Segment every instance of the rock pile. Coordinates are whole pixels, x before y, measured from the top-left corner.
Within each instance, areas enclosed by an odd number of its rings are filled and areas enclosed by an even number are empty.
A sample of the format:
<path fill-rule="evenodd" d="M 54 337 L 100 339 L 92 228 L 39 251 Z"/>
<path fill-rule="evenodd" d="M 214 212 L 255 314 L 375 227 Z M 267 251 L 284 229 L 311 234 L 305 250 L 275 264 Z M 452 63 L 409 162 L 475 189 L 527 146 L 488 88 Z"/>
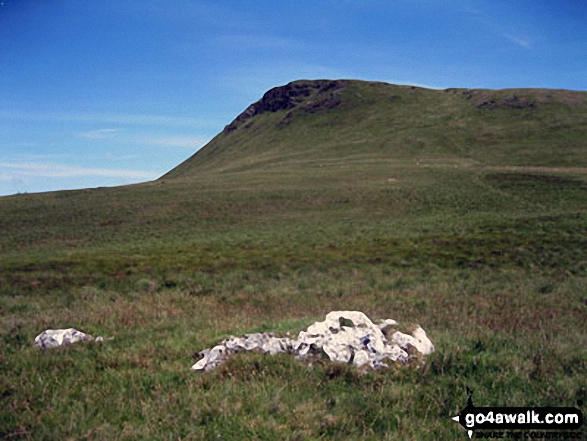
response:
<path fill-rule="evenodd" d="M 78 330 L 71 328 L 66 329 L 48 330 L 44 331 L 35 338 L 35 346 L 41 349 L 49 349 L 68 345 L 82 341 L 93 341 L 100 342 L 104 341 L 104 337 L 99 337 L 95 338 Z"/>
<path fill-rule="evenodd" d="M 364 313 L 357 311 L 333 311 L 328 314 L 324 321 L 315 323 L 306 330 L 299 333 L 297 339 L 293 340 L 287 337 L 278 337 L 271 333 L 258 333 L 237 337 L 231 336 L 212 348 L 203 350 L 198 354 L 201 358 L 191 369 L 201 371 L 209 371 L 223 363 L 234 353 L 254 350 L 269 354 L 290 353 L 300 359 L 323 353 L 332 361 L 349 363 L 358 366 L 368 366 L 374 369 L 387 367 L 386 361 L 394 361 L 405 364 L 419 354 L 428 355 L 434 351 L 434 347 L 423 329 L 419 326 L 409 335 L 393 329 L 399 324 L 391 319 L 384 320 L 376 326 Z"/>

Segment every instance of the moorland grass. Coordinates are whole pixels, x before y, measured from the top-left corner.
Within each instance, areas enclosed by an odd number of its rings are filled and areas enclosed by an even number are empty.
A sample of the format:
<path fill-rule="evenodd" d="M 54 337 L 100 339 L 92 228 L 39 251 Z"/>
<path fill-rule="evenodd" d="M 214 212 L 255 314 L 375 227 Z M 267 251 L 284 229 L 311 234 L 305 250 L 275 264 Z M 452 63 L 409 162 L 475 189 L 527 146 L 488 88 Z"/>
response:
<path fill-rule="evenodd" d="M 316 153 L 305 158 L 287 151 L 279 162 L 269 148 L 262 164 L 256 154 L 219 158 L 192 169 L 198 172 L 128 187 L 19 195 L 0 199 L 0 436 L 9 439 L 467 439 L 461 427 L 450 419 L 465 406 L 469 386 L 477 406 L 577 406 L 585 410 L 587 375 L 586 324 L 587 212 L 587 177 L 580 163 L 564 168 L 579 146 L 578 137 L 567 160 L 546 153 L 547 142 L 524 154 L 523 142 L 514 136 L 521 150 L 519 158 L 500 162 L 500 146 L 490 161 L 464 154 L 449 154 L 447 144 L 436 154 L 381 155 L 364 148 L 343 158 Z M 438 349 L 421 365 L 365 373 L 350 366 L 316 360 L 305 364 L 285 355 L 241 354 L 217 370 L 203 375 L 190 371 L 196 353 L 232 334 L 266 331 L 297 333 L 332 310 L 362 310 L 373 319 L 394 318 L 406 326 L 421 324 Z M 43 353 L 32 346 L 34 337 L 46 328 L 74 327 L 90 334 L 115 338 L 103 344 L 82 344 Z M 479 124 L 486 136 L 501 136 L 496 124 L 504 124 L 508 116 L 473 108 L 498 121 L 488 125 L 464 118 L 462 125 Z M 395 93 L 418 93 L 425 105 L 422 120 L 437 118 L 427 92 L 407 88 Z M 562 114 L 547 124 L 576 124 L 576 114 Z M 311 122 L 331 134 L 326 116 L 319 112 Z M 448 91 L 445 109 L 467 96 Z M 351 99 L 369 99 L 367 84 Z M 378 112 L 364 112 L 364 120 L 378 120 Z M 385 139 L 371 123 L 372 139 Z M 538 165 L 549 168 L 517 169 L 510 166 Z M 523 158 L 545 157 L 541 165 Z M 361 105 L 379 106 L 376 98 Z M 278 136 L 267 129 L 266 138 Z"/>

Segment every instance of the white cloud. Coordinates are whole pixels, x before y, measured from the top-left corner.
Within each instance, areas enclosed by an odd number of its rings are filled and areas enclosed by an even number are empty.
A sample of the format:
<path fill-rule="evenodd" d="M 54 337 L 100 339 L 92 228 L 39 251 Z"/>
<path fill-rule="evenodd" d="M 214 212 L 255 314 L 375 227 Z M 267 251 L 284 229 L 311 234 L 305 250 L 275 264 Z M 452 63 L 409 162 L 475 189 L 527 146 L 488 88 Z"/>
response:
<path fill-rule="evenodd" d="M 219 121 L 186 117 L 173 117 L 161 115 L 137 114 L 104 113 L 52 112 L 29 112 L 4 110 L 0 110 L 0 118 L 7 119 L 42 121 L 75 122 L 84 122 L 105 124 L 148 125 L 179 126 L 198 127 L 210 127 L 212 128 L 223 127 L 223 122 Z"/>
<path fill-rule="evenodd" d="M 7 156 L 14 158 L 19 158 L 19 160 L 51 160 L 58 159 L 71 158 L 71 154 L 42 154 L 20 153 L 16 153 Z"/>
<path fill-rule="evenodd" d="M 101 129 L 78 133 L 77 136 L 85 139 L 106 140 L 114 140 L 118 143 L 146 145 L 164 147 L 195 148 L 200 148 L 208 142 L 210 138 L 178 135 L 160 136 L 137 135 L 120 133 L 117 129 Z"/>
<path fill-rule="evenodd" d="M 168 137 L 142 138 L 142 141 L 136 140 L 138 142 L 142 142 L 146 144 L 161 146 L 171 147 L 194 148 L 200 148 L 210 140 L 206 138 L 195 137 L 181 136 L 170 136 Z"/>
<path fill-rule="evenodd" d="M 417 82 L 399 79 L 385 79 L 383 80 L 371 80 L 374 81 L 382 81 L 389 84 L 405 86 L 413 86 L 421 88 L 437 90 L 441 90 L 446 89 L 446 87 L 428 84 Z"/>
<path fill-rule="evenodd" d="M 217 38 L 216 41 L 225 46 L 233 47 L 241 49 L 242 47 L 257 49 L 267 48 L 272 49 L 285 49 L 289 50 L 298 49 L 308 49 L 308 46 L 290 39 L 273 36 L 261 35 L 224 35 Z"/>
<path fill-rule="evenodd" d="M 101 168 L 92 168 L 66 164 L 33 162 L 0 162 L 0 180 L 10 180 L 25 177 L 62 178 L 87 177 L 120 178 L 128 179 L 147 180 L 156 179 L 160 174 L 151 172 L 132 170 Z"/>
<path fill-rule="evenodd" d="M 514 36 L 510 34 L 504 34 L 503 36 L 509 40 L 524 48 L 528 48 L 527 49 L 531 48 L 531 45 L 529 40 L 525 38 L 522 38 Z"/>
<path fill-rule="evenodd" d="M 112 138 L 118 131 L 118 129 L 99 129 L 97 130 L 93 130 L 79 133 L 78 136 L 83 138 L 92 139 L 105 139 Z"/>

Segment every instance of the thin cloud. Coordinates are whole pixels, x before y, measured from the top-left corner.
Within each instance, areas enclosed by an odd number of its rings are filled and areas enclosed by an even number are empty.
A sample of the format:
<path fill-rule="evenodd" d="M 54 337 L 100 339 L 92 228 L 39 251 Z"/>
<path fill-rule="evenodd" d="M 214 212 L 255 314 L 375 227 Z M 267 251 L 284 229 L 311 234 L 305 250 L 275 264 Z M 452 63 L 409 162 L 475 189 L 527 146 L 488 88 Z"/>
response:
<path fill-rule="evenodd" d="M 173 3 L 180 3 L 182 7 L 178 8 L 169 7 L 165 2 L 140 1 L 142 2 L 119 2 L 118 11 L 134 18 L 138 15 L 145 15 L 149 17 L 156 17 L 158 21 L 165 21 L 178 24 L 185 23 L 191 25 L 195 23 L 206 23 L 224 29 L 255 29 L 263 24 L 249 17 L 245 17 L 233 8 L 212 2 L 177 1 Z"/>
<path fill-rule="evenodd" d="M 147 144 L 161 146 L 170 147 L 193 148 L 197 148 L 201 147 L 209 141 L 207 138 L 191 137 L 173 136 L 168 137 L 144 138 L 142 142 Z"/>
<path fill-rule="evenodd" d="M 290 39 L 272 36 L 260 35 L 244 35 L 224 35 L 217 38 L 217 41 L 222 45 L 241 48 L 243 47 L 255 49 L 261 49 L 265 48 L 274 49 L 307 49 L 305 45 Z"/>
<path fill-rule="evenodd" d="M 102 129 L 79 133 L 76 136 L 87 139 L 104 140 L 110 139 L 114 140 L 118 143 L 145 145 L 162 147 L 193 148 L 200 148 L 208 142 L 210 138 L 176 135 L 178 136 L 155 136 L 137 135 L 121 133 L 116 129 Z"/>
<path fill-rule="evenodd" d="M 524 38 L 520 38 L 512 35 L 510 34 L 504 34 L 504 37 L 522 47 L 527 49 L 531 48 L 531 44 L 529 40 Z"/>
<path fill-rule="evenodd" d="M 512 27 L 506 26 L 500 21 L 499 21 L 488 12 L 479 9 L 480 4 L 476 3 L 475 5 L 471 2 L 461 5 L 462 10 L 469 14 L 470 17 L 480 23 L 496 37 L 500 36 L 521 47 L 527 49 L 532 49 L 531 39 L 522 37 L 511 32 Z"/>
<path fill-rule="evenodd" d="M 99 130 L 94 130 L 78 133 L 78 137 L 89 139 L 105 139 L 112 138 L 118 131 L 118 129 L 97 129 Z"/>
<path fill-rule="evenodd" d="M 137 114 L 101 113 L 54 112 L 28 112 L 4 110 L 0 110 L 0 119 L 10 119 L 40 121 L 75 122 L 83 122 L 107 124 L 142 125 L 186 126 L 191 127 L 215 127 L 222 126 L 222 122 L 217 121 L 186 117 L 173 117 L 161 115 Z"/>
<path fill-rule="evenodd" d="M 65 178 L 88 177 L 119 178 L 143 180 L 149 180 L 157 178 L 159 174 L 151 172 L 132 170 L 101 168 L 94 168 L 63 164 L 55 163 L 25 162 L 0 162 L 0 179 L 4 180 L 22 177 Z"/>
<path fill-rule="evenodd" d="M 447 88 L 445 87 L 416 82 L 398 79 L 385 79 L 380 81 L 395 85 L 407 86 L 411 86 L 428 89 L 439 90 L 443 90 Z"/>
<path fill-rule="evenodd" d="M 69 154 L 42 154 L 20 153 L 15 153 L 16 154 L 7 155 L 12 158 L 17 158 L 20 160 L 52 160 L 59 159 L 70 158 L 73 156 Z"/>

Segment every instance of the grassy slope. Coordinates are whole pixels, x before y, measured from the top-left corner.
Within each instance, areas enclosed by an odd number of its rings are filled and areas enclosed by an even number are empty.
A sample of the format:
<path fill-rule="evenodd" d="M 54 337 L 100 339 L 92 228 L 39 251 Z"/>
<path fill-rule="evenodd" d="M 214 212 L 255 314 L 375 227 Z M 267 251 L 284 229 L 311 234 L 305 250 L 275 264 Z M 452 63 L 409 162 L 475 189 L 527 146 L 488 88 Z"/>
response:
<path fill-rule="evenodd" d="M 298 109 L 288 124 L 281 123 L 286 111 L 255 115 L 252 126 L 221 134 L 206 148 L 159 181 L 136 186 L 13 196 L 0 199 L 0 435 L 39 439 L 141 439 L 270 438 L 458 439 L 467 435 L 450 418 L 466 404 L 465 386 L 473 388 L 476 405 L 573 405 L 586 398 L 587 362 L 586 339 L 587 191 L 584 94 L 552 91 L 470 91 L 431 91 L 378 84 L 351 83 L 340 92 L 341 105 L 309 114 Z M 193 353 L 229 334 L 261 330 L 298 331 L 333 309 L 361 309 L 371 316 L 422 324 L 439 349 L 423 368 L 386 371 L 364 376 L 347 367 L 315 364 L 311 369 L 286 357 L 243 356 L 211 375 L 200 376 L 189 371 Z M 45 354 L 31 347 L 32 338 L 44 328 L 71 327 L 117 339 L 102 346 L 82 345 Z M 483 101 L 501 103 L 515 95 L 544 103 L 531 108 L 477 108 Z M 517 170 L 514 166 L 545 166 Z"/>
<path fill-rule="evenodd" d="M 512 89 L 499 91 L 452 89 L 442 91 L 403 86 L 353 81 L 343 84 L 341 89 L 319 93 L 315 91 L 294 109 L 262 113 L 230 132 L 224 131 L 193 157 L 167 174 L 164 178 L 190 177 L 211 170 L 216 171 L 271 170 L 280 172 L 303 166 L 308 167 L 355 161 L 368 163 L 401 159 L 437 159 L 475 165 L 558 166 L 587 166 L 585 147 L 587 140 L 587 94 L 581 92 L 523 89 Z M 328 109 L 328 98 L 334 96 L 341 101 L 336 107 Z M 283 120 L 289 111 L 293 117 L 285 124 Z M 322 101 L 323 106 L 307 106 L 308 101 L 317 104 Z"/>

